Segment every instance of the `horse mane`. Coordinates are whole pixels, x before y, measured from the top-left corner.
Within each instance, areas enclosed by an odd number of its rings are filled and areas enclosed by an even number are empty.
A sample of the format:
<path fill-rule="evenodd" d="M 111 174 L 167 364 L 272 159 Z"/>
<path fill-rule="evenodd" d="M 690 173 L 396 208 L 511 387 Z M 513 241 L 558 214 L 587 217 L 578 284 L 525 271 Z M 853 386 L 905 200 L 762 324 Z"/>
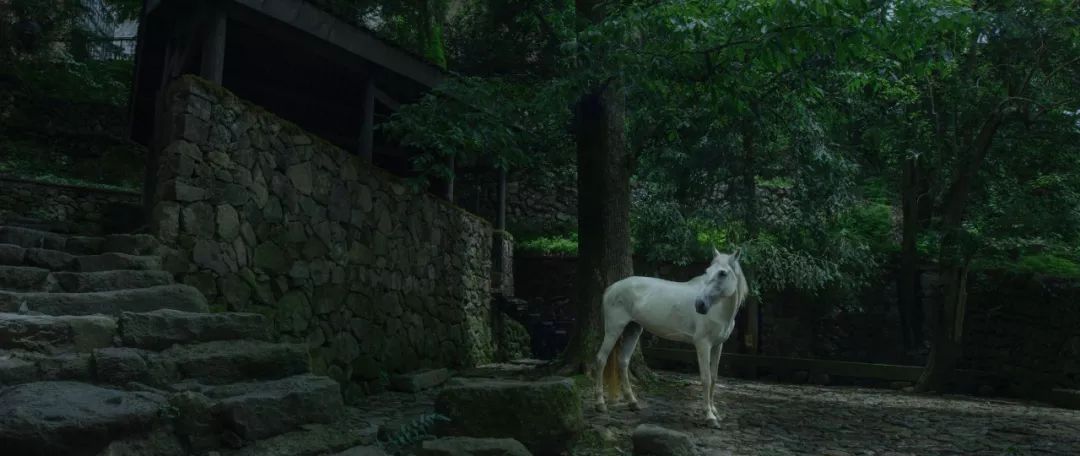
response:
<path fill-rule="evenodd" d="M 749 294 L 749 287 L 740 263 L 737 260 L 732 266 L 732 270 L 736 273 L 737 279 L 736 296 L 736 309 L 739 309 L 745 301 Z"/>

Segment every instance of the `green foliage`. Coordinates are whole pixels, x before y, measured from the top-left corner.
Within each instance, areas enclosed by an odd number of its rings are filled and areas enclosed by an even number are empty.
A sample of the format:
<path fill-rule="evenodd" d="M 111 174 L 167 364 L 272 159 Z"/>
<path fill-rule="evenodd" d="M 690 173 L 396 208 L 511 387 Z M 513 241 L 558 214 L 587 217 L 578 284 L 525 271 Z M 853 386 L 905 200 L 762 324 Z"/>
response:
<path fill-rule="evenodd" d="M 1080 278 L 1080 264 L 1072 260 L 1049 254 L 1041 254 L 1037 255 L 1031 255 L 1022 257 L 1016 265 L 1015 270 L 1020 272 L 1044 275 L 1063 278 L 1070 278 L 1075 279 Z"/>
<path fill-rule="evenodd" d="M 544 236 L 520 240 L 515 245 L 515 249 L 523 253 L 529 253 L 546 255 L 572 256 L 577 254 L 578 250 L 578 237 L 576 231 L 564 236 Z"/>
<path fill-rule="evenodd" d="M 880 203 L 867 203 L 849 209 L 841 213 L 839 217 L 838 229 L 840 230 L 839 236 L 855 239 L 867 245 L 871 251 L 881 253 L 894 253 L 899 251 L 898 238 L 893 220 L 893 207 L 889 205 Z"/>
<path fill-rule="evenodd" d="M 71 59 L 59 59 L 55 60 L 31 60 L 16 62 L 11 69 L 15 77 L 21 82 L 20 88 L 25 91 L 24 96 L 40 99 L 50 98 L 76 103 L 87 103 L 117 106 L 126 106 L 134 70 L 133 61 L 124 60 L 79 62 Z"/>

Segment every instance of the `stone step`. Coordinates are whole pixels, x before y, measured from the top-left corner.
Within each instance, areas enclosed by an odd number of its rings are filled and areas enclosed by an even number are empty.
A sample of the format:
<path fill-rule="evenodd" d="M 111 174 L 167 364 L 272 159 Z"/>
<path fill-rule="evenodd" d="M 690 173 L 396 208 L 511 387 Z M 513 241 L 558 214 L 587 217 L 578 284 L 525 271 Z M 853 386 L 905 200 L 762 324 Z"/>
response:
<path fill-rule="evenodd" d="M 64 353 L 54 354 L 24 351 L 20 350 L 8 350 L 0 349 L 0 385 L 11 385 L 43 381 L 73 381 L 92 382 L 94 378 L 93 367 L 93 358 L 91 353 Z"/>
<path fill-rule="evenodd" d="M 342 415 L 345 409 L 339 384 L 328 377 L 305 374 L 269 381 L 232 384 L 206 388 L 201 393 L 216 401 L 212 408 L 213 414 L 222 426 L 246 441 L 260 440 L 299 429 L 301 425 L 316 423 L 329 424 Z"/>
<path fill-rule="evenodd" d="M 54 292 L 78 293 L 111 291 L 132 289 L 149 288 L 158 286 L 171 285 L 175 283 L 173 276 L 168 271 L 154 270 L 109 270 L 94 272 L 55 272 L 50 274 L 46 291 Z"/>
<path fill-rule="evenodd" d="M 33 248 L 53 250 L 82 255 L 89 255 L 113 252 L 134 255 L 148 255 L 156 252 L 161 243 L 154 236 L 146 234 L 113 234 L 102 237 L 80 236 L 61 234 L 43 230 L 14 226 L 0 226 L 0 244 L 9 244 L 18 246 L 28 249 Z"/>
<path fill-rule="evenodd" d="M 67 352 L 88 353 L 95 349 L 111 346 L 117 331 L 117 323 L 115 318 L 103 316 L 69 316 L 28 315 L 8 313 L 0 313 L 0 349 L 33 351 L 44 353 L 56 353 Z"/>
<path fill-rule="evenodd" d="M 158 362 L 176 379 L 188 379 L 209 385 L 217 385 L 256 380 L 270 380 L 308 373 L 310 369 L 310 359 L 306 345 L 249 340 L 237 340 L 235 341 L 216 341 L 190 345 L 176 345 L 158 354 Z"/>
<path fill-rule="evenodd" d="M 27 292 L 67 292 L 72 293 L 93 292 L 141 288 L 173 284 L 174 280 L 171 274 L 165 271 L 150 271 L 124 270 L 83 273 L 73 272 L 52 272 L 46 269 L 26 266 L 0 266 L 0 290 Z"/>
<path fill-rule="evenodd" d="M 156 311 L 140 313 L 126 312 L 121 315 L 119 322 L 121 341 L 123 346 L 157 350 L 165 349 L 176 344 L 244 339 L 268 341 L 271 337 L 266 317 L 260 314 L 250 313 L 198 313 L 186 312 L 169 309 L 161 309 Z"/>
<path fill-rule="evenodd" d="M 98 454 L 113 441 L 148 432 L 163 424 L 161 411 L 167 400 L 162 396 L 144 392 L 128 392 L 77 382 L 34 382 L 0 389 L 0 438 L 4 454 L 32 456 L 47 455 L 93 456 Z"/>
<path fill-rule="evenodd" d="M 39 231 L 43 231 L 55 233 L 76 233 L 80 232 L 79 227 L 76 223 L 63 221 L 47 220 L 29 217 L 8 214 L 0 218 L 0 226 L 5 226 L 29 229 Z"/>
<path fill-rule="evenodd" d="M 241 448 L 220 450 L 221 456 L 325 456 L 339 453 L 360 446 L 372 446 L 376 444 L 377 425 L 373 424 L 364 410 L 347 407 L 337 420 L 328 424 L 311 424 L 303 426 L 302 429 L 253 442 Z M 370 453 L 343 453 L 349 456 L 385 456 L 385 453 L 372 452 Z"/>
<path fill-rule="evenodd" d="M 25 266 L 45 269 L 52 271 L 95 272 L 113 270 L 159 270 L 163 267 L 160 257 L 154 256 L 142 256 L 119 253 L 108 253 L 88 255 L 77 255 L 59 250 L 36 248 L 25 248 L 21 246 L 10 244 L 0 244 L 0 265 L 7 266 Z"/>
<path fill-rule="evenodd" d="M 48 285 L 48 280 L 51 273 L 48 269 L 23 266 L 0 266 L 0 290 L 28 292 L 33 291 L 47 291 Z"/>
<path fill-rule="evenodd" d="M 159 256 L 142 256 L 111 252 L 97 255 L 93 255 L 76 257 L 74 263 L 73 270 L 79 272 L 96 272 L 122 270 L 162 270 L 162 262 Z"/>
<path fill-rule="evenodd" d="M 208 312 L 209 308 L 205 298 L 196 288 L 186 285 L 175 284 L 136 289 L 80 293 L 11 292 L 0 290 L 0 312 L 36 312 L 48 315 L 87 315 L 98 314 L 118 316 L 123 312 L 147 312 L 160 309 L 172 309 L 191 312 Z"/>

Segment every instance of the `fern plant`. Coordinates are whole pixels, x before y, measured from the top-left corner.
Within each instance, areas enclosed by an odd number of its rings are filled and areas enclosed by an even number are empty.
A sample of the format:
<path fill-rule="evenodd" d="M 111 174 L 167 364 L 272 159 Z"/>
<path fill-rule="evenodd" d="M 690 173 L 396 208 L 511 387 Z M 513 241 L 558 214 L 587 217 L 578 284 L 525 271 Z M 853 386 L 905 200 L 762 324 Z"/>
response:
<path fill-rule="evenodd" d="M 377 444 L 380 448 L 388 453 L 395 454 L 403 449 L 423 441 L 434 437 L 431 433 L 436 423 L 441 421 L 448 422 L 449 418 L 443 415 L 436 413 L 419 415 L 416 419 L 406 424 L 385 440 L 378 439 Z"/>

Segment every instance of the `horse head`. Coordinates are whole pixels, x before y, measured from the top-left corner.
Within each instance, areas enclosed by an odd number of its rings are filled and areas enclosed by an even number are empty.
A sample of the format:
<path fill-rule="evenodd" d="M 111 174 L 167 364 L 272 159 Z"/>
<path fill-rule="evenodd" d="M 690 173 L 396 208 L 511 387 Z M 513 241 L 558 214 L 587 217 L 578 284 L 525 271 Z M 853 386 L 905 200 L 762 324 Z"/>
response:
<path fill-rule="evenodd" d="M 732 297 L 738 292 L 739 276 L 741 272 L 739 261 L 741 257 L 741 249 L 737 249 L 733 254 L 723 254 L 714 248 L 714 257 L 705 274 L 701 290 L 695 302 L 695 311 L 703 315 L 707 313 L 711 307 L 721 299 Z"/>

